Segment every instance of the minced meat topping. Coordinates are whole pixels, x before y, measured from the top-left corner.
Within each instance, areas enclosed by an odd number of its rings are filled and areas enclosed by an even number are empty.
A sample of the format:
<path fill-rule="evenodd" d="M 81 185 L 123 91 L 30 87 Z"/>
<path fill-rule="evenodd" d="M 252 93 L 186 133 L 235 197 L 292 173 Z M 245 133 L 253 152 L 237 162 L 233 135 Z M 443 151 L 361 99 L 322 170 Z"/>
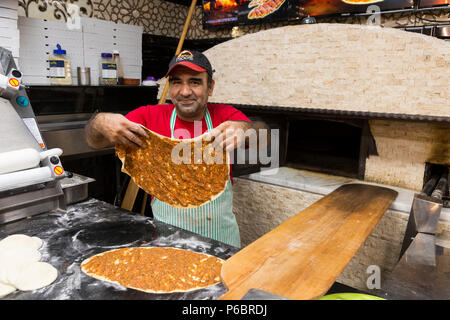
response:
<path fill-rule="evenodd" d="M 109 251 L 93 256 L 82 263 L 81 268 L 87 274 L 94 277 L 117 283 L 123 286 L 137 289 L 148 292 L 166 292 L 187 291 L 213 285 L 220 282 L 220 273 L 223 261 L 222 259 L 216 257 L 181 249 L 162 247 L 138 247 L 134 248 L 125 248 Z"/>
<path fill-rule="evenodd" d="M 145 128 L 149 136 L 145 141 L 148 147 L 127 150 L 120 146 L 116 146 L 116 153 L 124 164 L 124 170 L 134 181 L 138 186 L 159 200 L 176 207 L 185 208 L 191 206 L 199 206 L 209 201 L 224 190 L 229 177 L 229 165 L 226 152 L 216 154 L 209 141 L 178 140 L 160 136 Z"/>

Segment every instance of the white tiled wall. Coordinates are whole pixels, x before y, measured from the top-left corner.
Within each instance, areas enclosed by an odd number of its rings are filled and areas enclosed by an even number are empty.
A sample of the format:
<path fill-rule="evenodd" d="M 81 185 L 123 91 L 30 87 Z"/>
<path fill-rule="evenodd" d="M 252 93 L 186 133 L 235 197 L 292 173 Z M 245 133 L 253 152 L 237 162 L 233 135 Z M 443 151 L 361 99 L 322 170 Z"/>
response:
<path fill-rule="evenodd" d="M 24 75 L 24 84 L 49 84 L 48 71 L 48 58 L 59 43 L 67 53 L 67 57 L 71 60 L 72 78 L 72 84 L 77 85 L 77 67 L 91 67 L 91 84 L 96 86 L 99 82 L 99 65 L 102 51 L 112 53 L 114 49 L 119 51 L 125 78 L 131 78 L 140 79 L 142 66 L 142 37 L 143 27 L 121 24 L 97 19 L 81 18 L 80 29 L 70 28 L 63 22 L 23 17 L 19 17 L 18 23 L 20 32 L 20 56 L 21 70 Z"/>

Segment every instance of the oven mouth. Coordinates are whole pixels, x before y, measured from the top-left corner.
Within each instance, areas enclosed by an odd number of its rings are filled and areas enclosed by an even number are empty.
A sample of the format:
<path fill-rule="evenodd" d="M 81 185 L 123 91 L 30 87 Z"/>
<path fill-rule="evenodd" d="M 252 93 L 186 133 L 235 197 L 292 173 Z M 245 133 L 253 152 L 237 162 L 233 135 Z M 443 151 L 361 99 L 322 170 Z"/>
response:
<path fill-rule="evenodd" d="M 354 178 L 359 178 L 360 154 L 362 130 L 362 124 L 358 125 L 351 123 L 339 121 L 307 119 L 294 119 L 289 121 L 288 138 L 285 166 L 339 176 Z"/>

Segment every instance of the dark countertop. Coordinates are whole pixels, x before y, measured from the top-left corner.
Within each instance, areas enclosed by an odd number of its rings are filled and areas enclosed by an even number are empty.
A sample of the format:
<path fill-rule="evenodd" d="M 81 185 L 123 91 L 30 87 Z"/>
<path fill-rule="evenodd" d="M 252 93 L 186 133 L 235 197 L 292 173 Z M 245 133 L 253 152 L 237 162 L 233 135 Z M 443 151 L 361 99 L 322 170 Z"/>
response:
<path fill-rule="evenodd" d="M 122 247 L 157 246 L 181 248 L 212 255 L 226 260 L 240 249 L 217 241 L 203 237 L 176 227 L 130 212 L 95 199 L 90 199 L 83 202 L 69 206 L 66 212 L 51 212 L 30 217 L 2 225 L 0 231 L 0 239 L 12 234 L 20 233 L 41 238 L 45 242 L 40 250 L 42 255 L 41 261 L 48 262 L 58 270 L 58 277 L 55 282 L 44 288 L 28 292 L 16 291 L 3 298 L 17 300 L 69 300 L 101 299 L 108 300 L 125 300 L 129 299 L 154 300 L 186 299 L 195 300 L 217 299 L 225 293 L 226 289 L 222 283 L 207 288 L 186 293 L 154 294 L 146 293 L 95 279 L 84 274 L 80 269 L 80 265 L 83 260 L 98 253 Z"/>

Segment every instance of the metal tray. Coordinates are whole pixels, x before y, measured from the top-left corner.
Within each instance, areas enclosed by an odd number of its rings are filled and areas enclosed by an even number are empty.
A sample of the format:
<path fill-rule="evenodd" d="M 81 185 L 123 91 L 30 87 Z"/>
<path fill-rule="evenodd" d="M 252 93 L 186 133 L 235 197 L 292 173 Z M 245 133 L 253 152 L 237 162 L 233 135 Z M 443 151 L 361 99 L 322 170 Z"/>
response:
<path fill-rule="evenodd" d="M 73 176 L 69 178 L 67 177 L 60 181 L 64 193 L 66 204 L 70 204 L 79 202 L 84 200 L 88 198 L 88 184 L 95 181 L 95 179 L 87 177 L 77 174 L 73 173 Z"/>

